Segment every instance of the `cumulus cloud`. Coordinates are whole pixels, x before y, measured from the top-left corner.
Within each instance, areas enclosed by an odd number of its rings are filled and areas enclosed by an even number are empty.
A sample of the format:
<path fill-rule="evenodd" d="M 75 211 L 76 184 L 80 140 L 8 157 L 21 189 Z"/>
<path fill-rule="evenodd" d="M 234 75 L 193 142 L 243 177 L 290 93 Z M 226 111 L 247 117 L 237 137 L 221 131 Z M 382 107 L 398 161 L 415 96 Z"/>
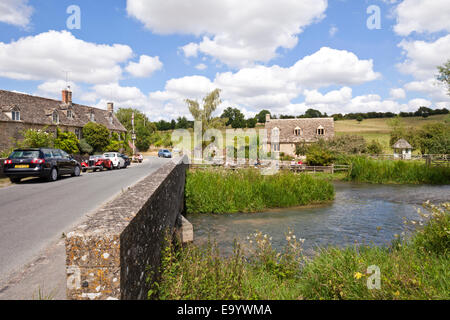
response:
<path fill-rule="evenodd" d="M 66 86 L 70 86 L 71 91 L 75 92 L 77 95 L 81 95 L 81 89 L 76 83 L 72 82 L 71 81 L 67 82 L 63 80 L 57 80 L 55 81 L 48 81 L 38 85 L 38 89 L 36 93 L 36 95 L 41 96 L 43 96 L 56 99 L 61 99 L 61 93 L 62 89 L 68 87 Z"/>
<path fill-rule="evenodd" d="M 390 96 L 393 100 L 404 99 L 406 98 L 406 93 L 404 89 L 400 88 L 394 88 L 390 90 Z"/>
<path fill-rule="evenodd" d="M 104 45 L 82 41 L 67 31 L 49 31 L 33 36 L 26 37 L 10 43 L 0 42 L 0 76 L 18 80 L 34 80 L 55 81 L 65 77 L 64 71 L 70 71 L 70 81 L 95 84 L 115 82 L 119 80 L 122 74 L 122 69 L 120 65 L 132 57 L 132 50 L 129 46 L 116 44 L 112 45 Z"/>
<path fill-rule="evenodd" d="M 201 42 L 188 44 L 182 48 L 187 57 L 195 56 L 201 52 L 232 66 L 242 66 L 251 64 L 257 61 L 266 62 L 275 57 L 278 48 L 292 49 L 298 42 L 298 36 L 306 26 L 323 19 L 327 4 L 327 0 L 305 0 L 301 1 L 283 0 L 250 0 L 246 1 L 232 0 L 215 1 L 205 0 L 182 1 L 174 0 L 161 1 L 156 0 L 127 0 L 127 13 L 142 22 L 149 30 L 161 34 L 170 34 L 177 33 L 194 35 L 202 38 Z"/>
<path fill-rule="evenodd" d="M 194 67 L 199 70 L 203 70 L 207 69 L 207 65 L 206 65 L 202 63 L 199 64 Z"/>
<path fill-rule="evenodd" d="M 419 33 L 431 33 L 441 31 L 450 31 L 450 2 L 447 0 L 438 1 L 432 0 L 405 0 L 399 4 L 395 10 L 395 13 L 397 17 L 397 23 L 394 27 L 394 31 L 401 36 L 407 36 L 414 32 Z"/>
<path fill-rule="evenodd" d="M 33 12 L 33 8 L 28 5 L 28 0 L 2 0 L 0 3 L 0 22 L 22 27 L 26 27 L 30 23 L 30 19 Z"/>
<path fill-rule="evenodd" d="M 130 62 L 125 70 L 135 77 L 140 78 L 144 78 L 149 76 L 156 71 L 162 69 L 163 65 L 158 56 L 152 57 L 143 54 L 140 58 L 139 63 Z"/>
<path fill-rule="evenodd" d="M 163 91 L 157 91 L 150 94 L 150 103 L 153 114 L 158 114 L 174 112 L 177 117 L 181 113 L 188 116 L 188 112 L 184 99 L 188 98 L 200 100 L 207 93 L 216 88 L 222 89 L 222 97 L 226 106 L 233 105 L 238 106 L 250 115 L 262 108 L 269 108 L 275 112 L 299 114 L 309 104 L 331 104 L 343 105 L 352 99 L 352 91 L 349 85 L 360 84 L 377 79 L 381 76 L 373 70 L 373 64 L 371 60 L 362 60 L 352 53 L 344 50 L 336 50 L 328 48 L 322 48 L 317 52 L 298 61 L 290 67 L 285 68 L 275 65 L 270 67 L 262 66 L 247 67 L 235 72 L 218 73 L 214 80 L 201 76 L 192 76 L 169 80 Z M 345 87 L 335 92 L 333 91 L 322 97 L 318 89 L 327 87 L 332 85 Z M 306 104 L 298 104 L 292 103 L 293 100 L 302 96 L 303 93 L 306 97 Z M 336 107 L 331 107 L 338 112 L 342 112 Z"/>

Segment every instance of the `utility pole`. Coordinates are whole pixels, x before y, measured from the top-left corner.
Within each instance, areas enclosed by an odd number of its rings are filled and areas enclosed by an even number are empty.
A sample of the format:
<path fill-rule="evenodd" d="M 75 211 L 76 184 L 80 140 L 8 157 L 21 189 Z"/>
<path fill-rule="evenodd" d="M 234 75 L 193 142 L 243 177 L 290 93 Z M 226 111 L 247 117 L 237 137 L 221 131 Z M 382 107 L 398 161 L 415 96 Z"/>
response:
<path fill-rule="evenodd" d="M 134 121 L 135 115 L 133 111 L 132 116 L 132 133 L 133 149 L 133 156 L 137 155 L 136 154 L 136 150 L 135 143 L 136 137 L 134 125 Z"/>

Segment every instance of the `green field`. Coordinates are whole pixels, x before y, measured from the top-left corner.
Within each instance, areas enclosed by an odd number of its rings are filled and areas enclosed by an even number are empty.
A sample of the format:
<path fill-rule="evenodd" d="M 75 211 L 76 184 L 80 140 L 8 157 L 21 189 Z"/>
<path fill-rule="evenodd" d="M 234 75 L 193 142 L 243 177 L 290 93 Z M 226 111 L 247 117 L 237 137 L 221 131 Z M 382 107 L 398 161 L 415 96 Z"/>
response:
<path fill-rule="evenodd" d="M 389 127 L 388 122 L 391 119 L 385 118 L 378 119 L 365 119 L 360 123 L 355 120 L 349 120 L 335 121 L 335 129 L 336 135 L 344 135 L 346 134 L 363 136 L 369 144 L 373 140 L 378 141 L 383 147 L 384 153 L 391 154 L 392 152 L 391 146 L 389 145 L 391 128 Z M 405 127 L 409 127 L 420 128 L 428 124 L 442 122 L 449 115 L 438 115 L 425 118 L 420 117 L 402 118 L 402 122 Z"/>

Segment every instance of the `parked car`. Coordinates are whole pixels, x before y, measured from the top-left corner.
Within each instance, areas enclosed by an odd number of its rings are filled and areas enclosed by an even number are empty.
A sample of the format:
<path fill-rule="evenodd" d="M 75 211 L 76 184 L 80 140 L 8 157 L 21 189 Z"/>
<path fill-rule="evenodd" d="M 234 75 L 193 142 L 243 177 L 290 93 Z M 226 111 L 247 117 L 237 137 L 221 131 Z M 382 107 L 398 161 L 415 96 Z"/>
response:
<path fill-rule="evenodd" d="M 4 162 L 4 175 L 10 178 L 11 182 L 18 183 L 24 178 L 29 177 L 40 177 L 45 178 L 49 181 L 56 181 L 60 176 L 64 175 L 79 176 L 81 171 L 81 165 L 74 159 L 64 151 L 59 149 L 39 148 L 25 148 L 23 149 L 16 149 L 11 154 Z"/>
<path fill-rule="evenodd" d="M 158 157 L 168 158 L 172 158 L 172 155 L 170 151 L 166 149 L 160 149 L 158 152 Z"/>
<path fill-rule="evenodd" d="M 82 171 L 85 172 L 88 170 L 93 170 L 94 172 L 98 170 L 102 171 L 103 169 L 112 170 L 113 168 L 113 164 L 111 160 L 107 158 L 106 158 L 102 155 L 94 155 L 89 157 L 89 160 L 83 161 L 81 163 Z"/>
<path fill-rule="evenodd" d="M 124 154 L 119 154 L 121 158 L 122 157 L 125 161 L 125 166 L 124 168 L 128 167 L 131 163 L 131 159 L 127 156 Z"/>
<path fill-rule="evenodd" d="M 125 159 L 120 156 L 120 153 L 114 152 L 111 152 L 103 154 L 104 157 L 111 160 L 113 164 L 113 169 L 116 169 L 125 168 Z"/>

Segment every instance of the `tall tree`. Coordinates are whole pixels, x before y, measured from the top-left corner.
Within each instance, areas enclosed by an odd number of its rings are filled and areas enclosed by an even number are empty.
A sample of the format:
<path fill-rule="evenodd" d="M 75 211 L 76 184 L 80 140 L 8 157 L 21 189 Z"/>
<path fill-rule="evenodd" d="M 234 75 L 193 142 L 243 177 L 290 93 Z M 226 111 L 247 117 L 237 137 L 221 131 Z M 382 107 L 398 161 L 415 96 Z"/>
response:
<path fill-rule="evenodd" d="M 142 112 L 136 109 L 130 108 L 121 108 L 116 112 L 116 116 L 118 119 L 127 130 L 130 135 L 132 131 L 132 122 L 131 122 L 133 111 L 134 113 L 134 119 L 136 138 L 136 146 L 139 150 L 144 151 L 148 150 L 150 145 L 151 137 L 155 132 L 157 128 L 155 124 L 149 121 L 146 115 Z"/>
<path fill-rule="evenodd" d="M 450 95 L 450 59 L 442 66 L 438 66 L 439 74 L 437 77 L 438 80 L 442 82 L 446 85 L 448 90 L 448 94 Z"/>
<path fill-rule="evenodd" d="M 265 110 L 260 111 L 256 116 L 256 118 L 259 124 L 260 123 L 265 123 L 266 121 L 266 115 L 269 114 L 269 115 L 271 114 L 270 111 L 263 109 Z"/>

